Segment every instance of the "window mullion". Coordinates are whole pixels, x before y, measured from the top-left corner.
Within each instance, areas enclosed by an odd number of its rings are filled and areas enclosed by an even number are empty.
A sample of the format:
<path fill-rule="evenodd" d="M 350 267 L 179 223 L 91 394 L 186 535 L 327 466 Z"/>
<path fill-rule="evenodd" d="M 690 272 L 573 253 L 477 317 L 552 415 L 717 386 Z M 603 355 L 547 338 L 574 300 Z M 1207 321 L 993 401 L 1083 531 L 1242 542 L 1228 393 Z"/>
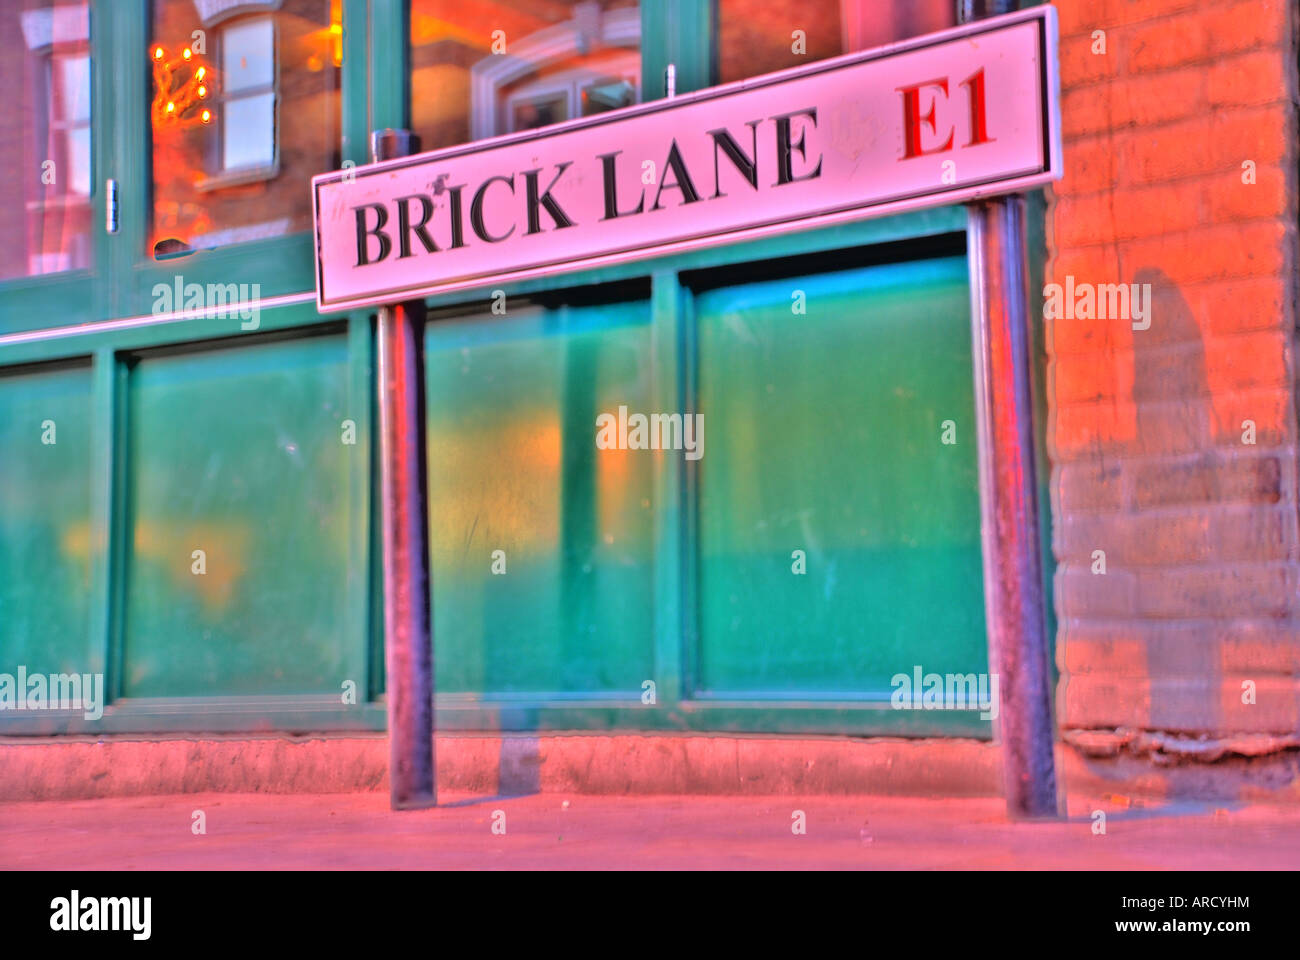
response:
<path fill-rule="evenodd" d="M 370 32 L 369 55 L 371 70 L 371 129 L 397 128 L 410 129 L 411 120 L 409 71 L 410 5 L 404 0 L 372 0 L 370 7 Z"/>
<path fill-rule="evenodd" d="M 96 274 L 103 288 L 96 301 L 105 304 L 103 316 L 121 316 L 130 313 L 132 267 L 144 250 L 147 224 L 151 208 L 149 181 L 150 146 L 149 91 L 146 86 L 149 12 L 148 0 L 125 0 L 119 3 L 94 3 L 92 13 L 92 41 L 97 62 L 91 61 L 96 74 L 93 84 L 97 94 L 92 103 L 94 154 L 92 192 L 95 209 L 94 226 L 98 240 Z M 111 235 L 106 232 L 104 221 L 105 180 L 112 178 L 118 183 L 118 229 Z"/>
<path fill-rule="evenodd" d="M 669 58 L 676 70 L 676 93 L 681 94 L 695 91 L 713 85 L 713 52 L 715 44 L 714 0 L 670 0 L 661 5 L 655 3 L 656 10 L 665 10 L 668 18 Z M 663 78 L 661 70 L 657 88 L 662 96 Z"/>
<path fill-rule="evenodd" d="M 370 88 L 368 39 L 370 35 L 367 0 L 343 0 L 342 74 L 340 81 L 342 102 L 341 109 L 341 161 L 358 165 L 367 162 L 370 107 Z"/>

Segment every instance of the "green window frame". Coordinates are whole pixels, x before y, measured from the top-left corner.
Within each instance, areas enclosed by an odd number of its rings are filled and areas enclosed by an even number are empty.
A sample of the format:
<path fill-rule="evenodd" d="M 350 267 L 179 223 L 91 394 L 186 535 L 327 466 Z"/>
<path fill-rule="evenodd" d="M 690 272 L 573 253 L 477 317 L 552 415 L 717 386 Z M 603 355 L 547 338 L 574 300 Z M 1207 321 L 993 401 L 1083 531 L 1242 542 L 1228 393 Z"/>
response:
<path fill-rule="evenodd" d="M 93 265 L 87 270 L 0 281 L 0 334 L 148 315 L 152 312 L 153 286 L 183 272 L 187 282 L 228 284 L 259 283 L 264 298 L 314 291 L 313 242 L 310 231 L 225 246 L 158 261 L 146 247 L 151 211 L 150 178 L 149 64 L 141 52 L 149 49 L 150 0 L 91 0 L 92 188 Z M 356 166 L 367 161 L 369 101 L 366 38 L 370 30 L 367 0 L 343 0 L 343 46 L 340 157 Z M 117 182 L 118 230 L 111 235 L 104 228 L 106 180 Z"/>

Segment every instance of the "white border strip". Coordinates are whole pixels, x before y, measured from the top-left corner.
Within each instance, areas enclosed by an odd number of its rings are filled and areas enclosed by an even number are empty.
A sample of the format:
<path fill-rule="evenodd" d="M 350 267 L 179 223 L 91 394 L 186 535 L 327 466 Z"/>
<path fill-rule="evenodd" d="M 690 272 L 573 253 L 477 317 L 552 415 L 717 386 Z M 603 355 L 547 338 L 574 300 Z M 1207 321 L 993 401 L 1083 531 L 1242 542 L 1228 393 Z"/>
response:
<path fill-rule="evenodd" d="M 222 313 L 229 317 L 233 314 L 236 320 L 241 309 L 255 308 L 259 310 L 315 302 L 316 296 L 314 290 L 251 301 L 227 303 L 217 306 L 101 321 L 94 321 L 81 324 L 19 332 L 0 335 L 0 347 L 4 346 L 125 330 L 212 317 Z"/>

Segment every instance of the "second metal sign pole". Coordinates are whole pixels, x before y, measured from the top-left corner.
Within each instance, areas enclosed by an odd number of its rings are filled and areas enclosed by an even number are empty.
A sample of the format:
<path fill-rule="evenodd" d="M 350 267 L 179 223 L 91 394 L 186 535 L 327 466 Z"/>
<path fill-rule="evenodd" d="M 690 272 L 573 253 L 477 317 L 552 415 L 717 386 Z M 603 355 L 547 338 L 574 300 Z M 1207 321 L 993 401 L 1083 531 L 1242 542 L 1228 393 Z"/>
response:
<path fill-rule="evenodd" d="M 1024 196 L 1012 195 L 968 204 L 967 246 L 970 267 L 983 556 L 990 671 L 998 675 L 1001 701 L 995 729 L 1002 745 L 1003 776 L 1008 815 L 1014 818 L 1050 818 L 1058 815 L 1046 617 L 1039 534 L 1033 415 L 1025 211 Z M 966 22 L 1014 10 L 1014 0 L 961 0 L 958 17 Z"/>
<path fill-rule="evenodd" d="M 390 746 L 390 797 L 392 809 L 412 809 L 436 805 L 433 709 L 434 703 L 429 556 L 423 343 L 424 303 L 418 302 L 380 306 L 377 321 L 377 392 L 380 432 L 379 442 L 387 715 Z M 405 130 L 384 130 L 371 133 L 371 160 L 381 161 L 418 152 L 418 140 Z"/>

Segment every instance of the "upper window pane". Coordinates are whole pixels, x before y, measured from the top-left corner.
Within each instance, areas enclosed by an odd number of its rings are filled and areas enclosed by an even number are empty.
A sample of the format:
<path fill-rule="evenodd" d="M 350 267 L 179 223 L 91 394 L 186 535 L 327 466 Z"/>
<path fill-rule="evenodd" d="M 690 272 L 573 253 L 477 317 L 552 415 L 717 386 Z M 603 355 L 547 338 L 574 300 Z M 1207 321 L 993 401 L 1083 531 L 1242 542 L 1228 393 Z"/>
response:
<path fill-rule="evenodd" d="M 92 250 L 91 173 L 91 77 L 88 4 L 53 0 L 10 0 L 0 4 L 0 35 L 10 40 L 9 52 L 0 57 L 0 166 L 7 172 L 0 180 L 0 280 L 90 267 Z"/>
<path fill-rule="evenodd" d="M 310 176 L 340 167 L 341 0 L 154 0 L 150 59 L 152 63 L 153 221 L 148 247 L 155 257 L 271 237 L 311 229 Z"/>
<path fill-rule="evenodd" d="M 538 127 L 633 104 L 640 101 L 640 13 L 637 0 L 560 0 L 525 4 L 491 0 L 411 0 L 411 91 L 413 126 L 426 150 Z"/>
<path fill-rule="evenodd" d="M 249 21 L 237 22 L 222 32 L 222 60 L 224 68 L 224 88 L 227 94 L 273 84 L 274 72 L 273 26 L 271 18 L 263 17 Z"/>
<path fill-rule="evenodd" d="M 719 36 L 718 82 L 724 83 L 784 69 L 862 49 L 867 49 L 955 25 L 955 3 L 951 0 L 717 0 Z"/>
<path fill-rule="evenodd" d="M 88 54 L 57 55 L 54 62 L 58 65 L 58 74 L 54 95 L 54 112 L 59 120 L 72 124 L 88 124 L 90 120 L 90 63 Z"/>

